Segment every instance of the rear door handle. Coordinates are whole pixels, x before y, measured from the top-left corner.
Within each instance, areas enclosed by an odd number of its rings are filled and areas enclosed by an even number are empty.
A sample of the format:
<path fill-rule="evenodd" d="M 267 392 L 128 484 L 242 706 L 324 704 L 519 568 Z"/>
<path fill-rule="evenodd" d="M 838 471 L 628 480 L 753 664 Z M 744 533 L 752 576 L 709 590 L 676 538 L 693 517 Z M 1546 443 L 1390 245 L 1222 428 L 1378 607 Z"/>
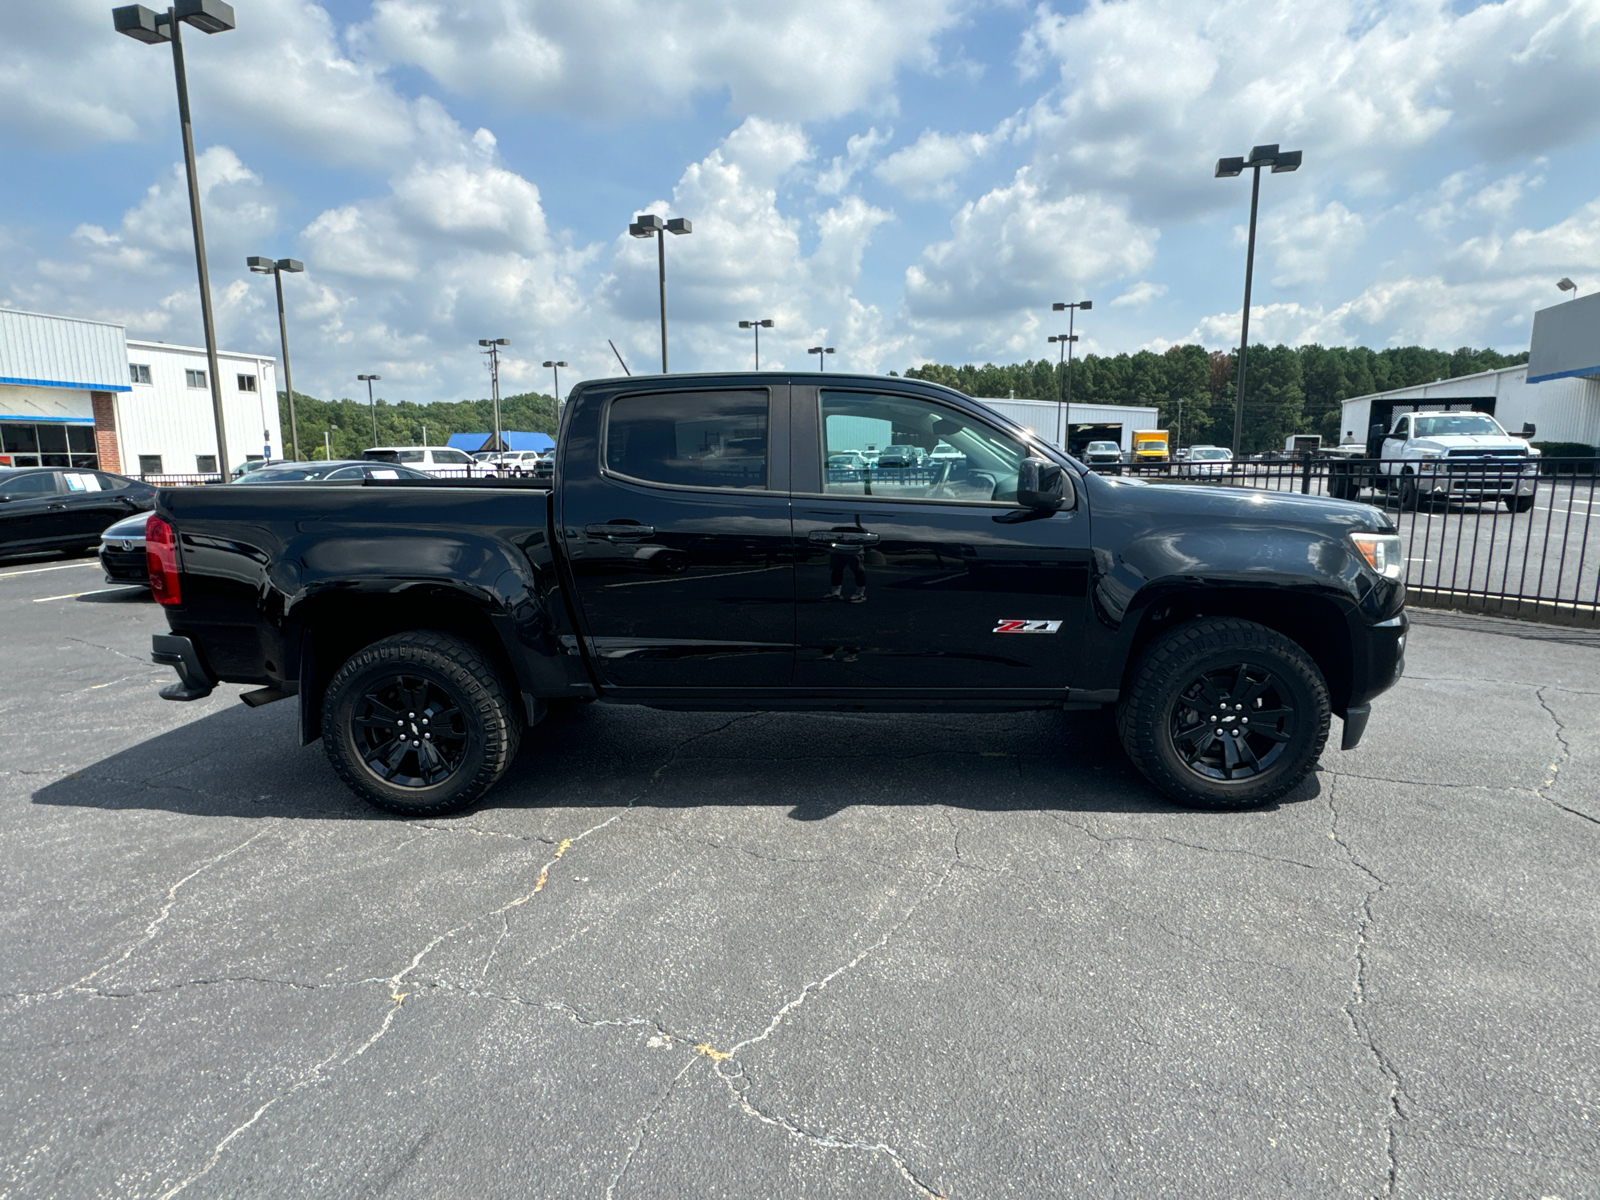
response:
<path fill-rule="evenodd" d="M 808 539 L 811 543 L 827 545 L 875 545 L 881 540 L 878 534 L 866 532 L 850 532 L 814 530 L 808 534 Z"/>
<path fill-rule="evenodd" d="M 65 510 L 68 506 L 64 503 L 51 503 L 46 505 L 46 509 L 51 511 L 60 510 Z"/>
<path fill-rule="evenodd" d="M 592 524 L 585 527 L 585 531 L 589 536 L 607 538 L 613 540 L 629 540 L 655 536 L 655 527 L 646 525 L 626 524 Z"/>

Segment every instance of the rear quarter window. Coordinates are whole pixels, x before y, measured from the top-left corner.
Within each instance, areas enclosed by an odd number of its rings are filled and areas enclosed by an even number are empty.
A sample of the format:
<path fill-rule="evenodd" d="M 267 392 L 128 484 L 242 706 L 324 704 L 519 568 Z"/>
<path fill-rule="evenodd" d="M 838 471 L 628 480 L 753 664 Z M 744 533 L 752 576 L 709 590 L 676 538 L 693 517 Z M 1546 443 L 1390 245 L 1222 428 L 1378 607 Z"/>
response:
<path fill-rule="evenodd" d="M 608 472 L 651 483 L 706 488 L 765 489 L 767 480 L 769 402 L 766 391 L 707 391 L 623 396 L 611 402 L 606 415 L 604 462 Z"/>

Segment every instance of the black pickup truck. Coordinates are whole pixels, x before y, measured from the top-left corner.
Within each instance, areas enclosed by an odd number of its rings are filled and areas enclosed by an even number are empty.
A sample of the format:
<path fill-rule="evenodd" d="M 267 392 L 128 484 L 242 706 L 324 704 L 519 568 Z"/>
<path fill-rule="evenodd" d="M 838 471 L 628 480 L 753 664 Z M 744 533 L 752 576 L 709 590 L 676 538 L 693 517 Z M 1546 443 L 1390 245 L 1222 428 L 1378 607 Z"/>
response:
<path fill-rule="evenodd" d="M 167 699 L 198 699 L 221 681 L 257 685 L 241 698 L 253 706 L 297 695 L 303 745 L 321 738 L 337 774 L 374 805 L 411 815 L 453 812 L 477 801 L 511 765 L 521 732 L 559 705 L 598 700 L 684 710 L 988 711 L 1115 706 L 1118 735 L 1134 764 L 1165 794 L 1187 805 L 1235 809 L 1275 800 L 1304 778 L 1323 751 L 1333 713 L 1342 717 L 1344 749 L 1359 741 L 1372 699 L 1400 677 L 1407 626 L 1399 542 L 1387 517 L 1367 505 L 1259 491 L 1100 477 L 975 400 L 943 387 L 900 378 L 771 373 L 611 378 L 575 386 L 565 409 L 552 480 L 371 481 L 359 487 L 214 487 L 161 490 L 147 536 L 152 585 L 172 631 L 154 638 L 154 660 L 178 668 Z M 876 466 L 877 451 L 908 444 L 926 452 L 915 465 Z"/>

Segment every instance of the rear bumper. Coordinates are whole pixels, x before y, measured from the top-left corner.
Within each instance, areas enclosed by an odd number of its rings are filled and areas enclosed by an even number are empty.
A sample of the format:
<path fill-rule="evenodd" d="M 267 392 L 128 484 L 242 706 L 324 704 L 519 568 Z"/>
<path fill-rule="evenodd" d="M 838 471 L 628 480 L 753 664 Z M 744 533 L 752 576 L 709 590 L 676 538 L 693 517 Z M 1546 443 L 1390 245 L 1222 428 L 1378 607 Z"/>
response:
<path fill-rule="evenodd" d="M 158 664 L 174 666 L 178 674 L 179 682 L 162 689 L 158 694 L 164 699 L 176 701 L 190 701 L 206 697 L 214 690 L 217 681 L 206 668 L 197 649 L 189 638 L 170 634 L 158 634 L 152 636 L 152 661 Z"/>

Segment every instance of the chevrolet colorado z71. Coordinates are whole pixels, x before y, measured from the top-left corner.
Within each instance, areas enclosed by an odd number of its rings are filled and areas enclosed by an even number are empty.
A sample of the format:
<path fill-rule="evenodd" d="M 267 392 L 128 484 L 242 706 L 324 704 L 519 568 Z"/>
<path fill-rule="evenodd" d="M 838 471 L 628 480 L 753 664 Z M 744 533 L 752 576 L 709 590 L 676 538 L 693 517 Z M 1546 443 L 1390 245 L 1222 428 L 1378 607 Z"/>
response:
<path fill-rule="evenodd" d="M 1313 769 L 1337 713 L 1346 750 L 1360 739 L 1374 698 L 1400 677 L 1407 626 L 1400 546 L 1388 517 L 1366 505 L 1279 493 L 1101 477 L 968 396 L 918 380 L 770 373 L 617 378 L 579 384 L 568 398 L 549 489 L 513 480 L 372 481 L 355 488 L 164 488 L 147 534 L 152 586 L 172 632 L 154 637 L 154 659 L 178 668 L 167 699 L 198 699 L 221 681 L 256 685 L 248 705 L 298 696 L 302 744 L 321 739 L 339 777 L 376 806 L 411 815 L 456 811 L 480 799 L 513 762 L 520 733 L 557 705 L 592 699 L 684 710 L 986 711 L 1115 706 L 1117 731 L 1132 762 L 1162 791 L 1183 804 L 1232 809 L 1270 802 Z M 904 467 L 833 466 L 874 446 L 909 445 L 930 452 L 941 442 L 961 453 Z"/>

